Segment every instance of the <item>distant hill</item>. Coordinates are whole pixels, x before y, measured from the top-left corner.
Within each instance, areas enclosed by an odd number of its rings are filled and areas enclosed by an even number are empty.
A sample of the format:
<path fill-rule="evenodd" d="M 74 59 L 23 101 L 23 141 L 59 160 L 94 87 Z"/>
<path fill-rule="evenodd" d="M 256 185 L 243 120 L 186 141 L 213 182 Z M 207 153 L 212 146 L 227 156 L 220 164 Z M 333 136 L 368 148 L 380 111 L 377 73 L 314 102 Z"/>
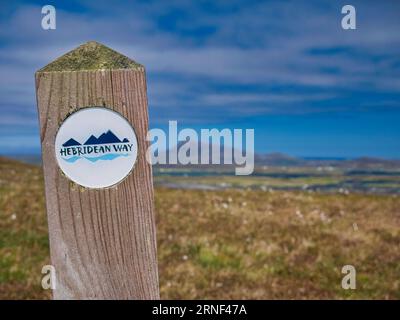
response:
<path fill-rule="evenodd" d="M 363 157 L 352 159 L 330 158 L 297 158 L 281 153 L 268 153 L 266 154 L 255 154 L 255 167 L 268 166 L 306 167 L 325 167 L 329 166 L 333 167 L 364 170 L 363 169 L 400 169 L 400 160 L 392 160 L 369 157 Z M 16 159 L 26 163 L 37 164 L 41 163 L 41 155 L 8 155 L 5 157 Z M 183 166 L 187 168 L 227 168 L 231 168 L 235 165 L 193 165 L 189 166 Z M 156 167 L 177 168 L 183 167 L 181 165 L 156 165 Z M 223 150 L 221 147 L 221 161 L 223 161 Z M 166 153 L 166 157 L 168 160 L 168 152 L 163 151 Z"/>
<path fill-rule="evenodd" d="M 26 154 L 20 154 L 18 155 L 0 155 L 1 162 L 2 161 L 11 161 L 15 160 L 28 164 L 39 165 L 42 163 L 41 156 L 40 154 L 33 155 L 29 154 L 25 155 Z"/>
<path fill-rule="evenodd" d="M 280 153 L 271 153 L 269 154 L 256 154 L 255 160 L 256 166 L 297 166 L 312 167 L 327 166 L 353 169 L 377 169 L 381 168 L 383 169 L 400 168 L 400 160 L 392 160 L 368 157 L 363 157 L 351 159 L 341 158 L 299 158 L 293 157 Z"/>
<path fill-rule="evenodd" d="M 255 153 L 254 158 L 255 167 L 268 166 L 306 167 L 325 167 L 327 166 L 354 169 L 376 169 L 385 168 L 389 169 L 396 168 L 400 168 L 400 160 L 392 160 L 368 157 L 363 157 L 351 159 L 336 157 L 301 158 L 288 155 L 284 153 L 276 152 L 271 153 Z M 193 148 L 197 149 L 199 160 L 201 157 L 201 151 L 202 147 L 209 150 L 209 165 L 194 165 L 186 166 L 184 167 L 205 168 L 230 168 L 236 165 L 215 165 L 211 164 L 212 151 L 212 145 L 202 144 L 204 145 L 198 144 L 194 141 L 189 142 L 193 144 Z M 181 142 L 172 148 L 172 151 L 177 153 L 186 142 Z M 224 146 L 220 145 L 220 155 L 221 163 L 224 163 Z M 168 164 L 169 154 L 169 150 L 160 152 L 164 154 Z M 156 165 L 159 167 L 181 167 L 181 165 Z M 234 157 L 232 153 L 232 159 L 234 163 Z"/>
<path fill-rule="evenodd" d="M 267 154 L 255 154 L 255 161 L 256 165 L 261 166 L 261 165 L 280 166 L 301 166 L 305 165 L 306 161 L 306 160 L 289 156 L 285 154 L 281 153 L 271 153 Z"/>
<path fill-rule="evenodd" d="M 348 168 L 365 169 L 374 169 L 399 168 L 400 166 L 400 160 L 391 160 L 378 158 L 366 157 L 360 157 L 362 158 L 351 159 L 339 162 L 337 162 L 337 166 L 342 167 Z"/>

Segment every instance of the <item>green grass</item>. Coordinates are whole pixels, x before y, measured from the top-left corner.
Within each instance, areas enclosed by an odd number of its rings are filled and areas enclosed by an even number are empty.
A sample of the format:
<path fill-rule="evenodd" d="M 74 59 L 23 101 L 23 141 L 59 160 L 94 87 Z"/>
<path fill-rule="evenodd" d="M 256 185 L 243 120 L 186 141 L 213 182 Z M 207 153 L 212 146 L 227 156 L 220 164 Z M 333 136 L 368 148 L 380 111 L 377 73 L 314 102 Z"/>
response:
<path fill-rule="evenodd" d="M 372 193 L 396 193 L 400 187 L 400 173 L 395 170 L 388 171 L 389 175 L 381 175 L 375 171 L 368 175 L 347 175 L 345 169 L 335 169 L 331 171 L 319 171 L 315 168 L 288 168 L 273 167 L 265 169 L 255 169 L 256 173 L 264 175 L 236 176 L 227 170 L 223 170 L 218 173 L 214 172 L 210 174 L 199 174 L 195 171 L 196 174 L 187 169 L 158 169 L 154 179 L 156 184 L 161 186 L 171 184 L 184 188 L 188 185 L 199 185 L 220 188 L 230 188 L 241 189 L 245 188 L 260 189 L 285 189 L 296 190 L 313 189 L 313 187 L 320 189 L 329 188 L 331 192 L 335 190 L 346 189 L 352 192 L 364 192 L 368 190 Z"/>
<path fill-rule="evenodd" d="M 315 299 L 400 299 L 400 198 L 394 195 L 326 194 L 300 192 L 248 190 L 244 189 L 214 191 L 180 190 L 157 187 L 155 195 L 159 268 L 161 297 L 165 299 L 280 299 L 284 298 Z M 42 265 L 50 263 L 42 177 L 40 168 L 0 159 L 0 299 L 47 299 L 52 294 L 40 287 Z M 346 264 L 354 265 L 357 271 L 357 289 L 348 291 L 341 289 L 341 268 Z"/>

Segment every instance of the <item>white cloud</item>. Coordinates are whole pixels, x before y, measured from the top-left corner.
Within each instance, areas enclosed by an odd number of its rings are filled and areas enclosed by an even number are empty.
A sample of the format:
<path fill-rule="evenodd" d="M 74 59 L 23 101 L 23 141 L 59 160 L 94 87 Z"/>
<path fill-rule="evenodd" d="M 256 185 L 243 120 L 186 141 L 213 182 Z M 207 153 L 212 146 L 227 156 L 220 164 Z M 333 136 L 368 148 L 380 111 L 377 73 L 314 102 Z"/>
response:
<path fill-rule="evenodd" d="M 166 117 L 167 106 L 172 117 L 179 115 L 185 116 L 185 105 L 204 105 L 203 110 L 218 107 L 222 115 L 224 110 L 230 110 L 232 103 L 243 104 L 237 116 L 242 118 L 247 109 L 249 115 L 275 112 L 290 111 L 288 104 L 292 103 L 292 112 L 297 113 L 301 107 L 298 103 L 324 101 L 326 97 L 348 88 L 359 90 L 367 88 L 380 92 L 400 93 L 399 68 L 392 68 L 395 63 L 399 64 L 400 42 L 398 12 L 392 3 L 354 2 L 358 12 L 359 27 L 355 32 L 343 31 L 340 27 L 340 6 L 333 2 L 290 2 L 274 1 L 257 4 L 241 5 L 240 9 L 234 11 L 231 1 L 225 5 L 215 4 L 217 13 L 208 12 L 198 4 L 190 4 L 186 2 L 137 3 L 129 4 L 118 2 L 110 6 L 108 2 L 83 1 L 87 9 L 80 13 L 57 9 L 58 24 L 56 31 L 43 31 L 40 26 L 40 6 L 21 5 L 12 16 L 0 22 L 0 38 L 4 44 L 0 56 L 0 71 L 8 76 L 0 79 L 1 106 L 23 106 L 30 117 L 35 114 L 35 102 L 33 76 L 35 71 L 62 54 L 87 40 L 98 40 L 144 64 L 149 72 L 149 97 L 152 108 L 158 110 L 164 109 L 163 113 L 153 112 L 155 119 Z M 269 86 L 278 85 L 320 88 L 321 95 L 311 95 L 307 92 L 277 94 L 252 92 L 252 86 Z M 160 29 L 159 17 L 168 14 L 172 8 L 180 8 L 187 16 L 186 20 L 176 20 L 176 31 Z M 197 36 L 183 35 L 188 29 L 184 22 L 189 18 L 191 30 L 209 25 L 216 30 L 200 41 Z M 230 84 L 237 87 L 229 92 L 216 92 L 215 84 Z M 315 49 L 328 51 L 343 47 L 343 52 L 335 54 L 310 54 Z M 314 112 L 322 107 L 304 107 L 304 112 Z M 202 114 L 199 110 L 196 121 L 201 121 Z M 241 91 L 240 86 L 248 86 L 247 91 Z M 164 80 L 165 76 L 172 76 L 173 80 Z M 205 112 L 202 119 L 207 120 L 209 115 Z M 3 123 L 9 118 L 2 114 Z"/>

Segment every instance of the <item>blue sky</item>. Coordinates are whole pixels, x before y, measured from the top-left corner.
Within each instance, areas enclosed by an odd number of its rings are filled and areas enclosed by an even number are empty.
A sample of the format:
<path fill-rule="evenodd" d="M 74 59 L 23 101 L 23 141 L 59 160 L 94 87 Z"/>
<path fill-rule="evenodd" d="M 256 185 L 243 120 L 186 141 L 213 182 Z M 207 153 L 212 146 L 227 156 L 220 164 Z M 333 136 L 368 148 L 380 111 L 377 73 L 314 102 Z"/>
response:
<path fill-rule="evenodd" d="M 370 156 L 400 159 L 400 1 L 227 1 L 99 1 L 2 1 L 0 13 L 0 109 L 0 154 L 40 152 L 34 82 L 34 72 L 55 58 L 89 40 L 99 41 L 145 65 L 147 70 L 151 127 L 166 128 L 168 120 L 178 120 L 180 127 L 209 128 L 255 128 L 256 152 L 282 152 L 297 156 L 320 157 L 347 157 Z M 46 31 L 41 28 L 41 6 L 53 4 L 57 10 L 57 30 Z M 357 13 L 357 30 L 342 30 L 341 25 L 341 7 L 349 3 L 355 6 Z"/>

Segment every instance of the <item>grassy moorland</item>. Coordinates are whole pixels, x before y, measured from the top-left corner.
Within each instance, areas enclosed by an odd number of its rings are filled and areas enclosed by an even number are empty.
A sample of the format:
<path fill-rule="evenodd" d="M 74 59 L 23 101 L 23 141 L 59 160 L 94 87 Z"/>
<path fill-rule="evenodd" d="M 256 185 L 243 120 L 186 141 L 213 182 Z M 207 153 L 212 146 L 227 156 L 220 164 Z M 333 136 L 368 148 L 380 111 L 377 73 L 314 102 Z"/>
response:
<path fill-rule="evenodd" d="M 400 299 L 400 197 L 396 195 L 379 195 L 324 193 L 315 192 L 232 189 L 209 191 L 172 189 L 156 187 L 157 230 L 161 294 L 163 299 L 200 299 L 207 298 L 230 299 L 253 299 L 312 298 L 356 299 L 365 298 Z M 15 299 L 50 298 L 50 293 L 41 289 L 40 283 L 42 266 L 49 263 L 49 256 L 42 173 L 39 167 L 0 158 L 0 299 Z M 355 266 L 357 273 L 357 289 L 346 291 L 341 288 L 341 267 L 347 264 Z"/>
<path fill-rule="evenodd" d="M 400 195 L 400 172 L 399 168 L 380 168 L 376 166 L 372 168 L 361 169 L 345 167 L 320 166 L 314 167 L 301 167 L 270 166 L 266 167 L 257 167 L 254 173 L 249 176 L 235 176 L 233 170 L 206 170 L 198 168 L 194 169 L 187 169 L 181 168 L 177 169 L 155 168 L 155 184 L 158 185 L 184 189 L 186 188 L 211 190 L 234 189 L 270 190 L 301 191 L 331 193 L 346 193 L 351 192 L 375 194 L 396 194 Z"/>

